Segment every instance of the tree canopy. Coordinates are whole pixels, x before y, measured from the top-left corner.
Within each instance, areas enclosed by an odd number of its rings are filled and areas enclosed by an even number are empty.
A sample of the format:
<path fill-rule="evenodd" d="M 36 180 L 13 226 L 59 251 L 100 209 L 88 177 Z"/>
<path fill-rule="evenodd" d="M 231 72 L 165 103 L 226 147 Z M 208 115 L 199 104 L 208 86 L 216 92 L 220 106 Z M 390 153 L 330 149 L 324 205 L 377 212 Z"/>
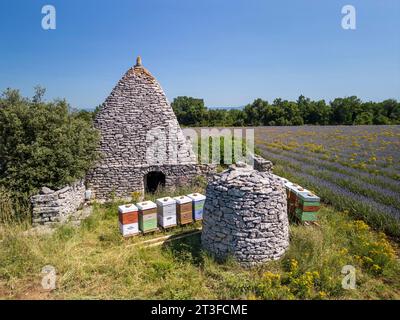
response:
<path fill-rule="evenodd" d="M 73 111 L 65 100 L 58 100 L 51 102 L 46 102 L 42 100 L 45 90 L 41 88 L 36 88 L 36 93 L 32 99 L 22 97 L 17 90 L 7 89 L 0 98 L 0 185 L 14 191 L 28 193 L 36 192 L 39 187 L 46 186 L 53 188 L 59 188 L 84 176 L 97 156 L 96 151 L 99 139 L 99 133 L 93 128 L 91 114 L 84 111 Z"/>
<path fill-rule="evenodd" d="M 381 102 L 363 102 L 355 96 L 341 98 L 337 98 L 327 104 L 324 100 L 314 101 L 301 95 L 296 101 L 289 101 L 278 98 L 271 103 L 261 99 L 257 99 L 240 109 L 215 109 L 205 108 L 203 99 L 197 99 L 189 97 L 177 97 L 171 104 L 180 124 L 186 126 L 274 126 L 311 125 L 341 125 L 400 124 L 400 103 L 392 99 L 385 100 Z"/>

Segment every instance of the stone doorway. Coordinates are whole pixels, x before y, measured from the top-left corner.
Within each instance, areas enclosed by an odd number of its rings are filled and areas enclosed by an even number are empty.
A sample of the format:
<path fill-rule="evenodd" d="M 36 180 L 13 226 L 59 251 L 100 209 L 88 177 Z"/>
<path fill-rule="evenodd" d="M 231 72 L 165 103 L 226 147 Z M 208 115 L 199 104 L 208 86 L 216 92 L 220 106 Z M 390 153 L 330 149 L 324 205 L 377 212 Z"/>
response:
<path fill-rule="evenodd" d="M 145 192 L 154 193 L 158 190 L 157 189 L 161 187 L 161 188 L 165 187 L 165 183 L 166 179 L 165 174 L 159 171 L 154 171 L 147 173 L 144 177 L 144 186 Z"/>

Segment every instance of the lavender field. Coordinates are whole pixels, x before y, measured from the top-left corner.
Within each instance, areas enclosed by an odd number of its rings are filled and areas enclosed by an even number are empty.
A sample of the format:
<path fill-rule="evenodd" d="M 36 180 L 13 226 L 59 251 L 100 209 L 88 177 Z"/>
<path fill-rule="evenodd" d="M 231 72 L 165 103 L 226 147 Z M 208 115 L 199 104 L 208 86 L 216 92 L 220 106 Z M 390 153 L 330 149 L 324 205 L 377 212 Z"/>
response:
<path fill-rule="evenodd" d="M 274 163 L 276 173 L 302 185 L 319 194 L 325 202 L 333 205 L 338 209 L 348 211 L 358 218 L 362 218 L 379 229 L 383 230 L 397 237 L 400 233 L 400 126 L 303 126 L 299 127 L 259 127 L 255 129 L 256 146 L 261 154 Z"/>

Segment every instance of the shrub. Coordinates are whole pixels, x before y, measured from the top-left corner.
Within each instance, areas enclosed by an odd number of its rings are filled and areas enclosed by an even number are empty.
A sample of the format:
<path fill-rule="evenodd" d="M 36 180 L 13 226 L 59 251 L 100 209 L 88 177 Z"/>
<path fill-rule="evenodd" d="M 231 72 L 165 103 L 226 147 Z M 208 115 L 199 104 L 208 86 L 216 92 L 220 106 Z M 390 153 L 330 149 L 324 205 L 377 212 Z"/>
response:
<path fill-rule="evenodd" d="M 83 177 L 96 158 L 96 150 L 99 137 L 97 132 L 92 126 L 91 117 L 84 117 L 81 113 L 72 111 L 65 100 L 57 100 L 53 102 L 43 102 L 42 97 L 45 89 L 37 88 L 35 96 L 31 99 L 21 97 L 17 90 L 7 89 L 0 98 L 0 184 L 13 191 L 24 192 L 31 194 L 43 185 L 52 188 L 59 188 L 79 178 Z"/>
<path fill-rule="evenodd" d="M 17 221 L 23 221 L 30 220 L 30 205 L 29 198 L 26 194 L 14 192 L 8 190 L 1 186 L 0 187 L 0 223 L 5 224 Z"/>

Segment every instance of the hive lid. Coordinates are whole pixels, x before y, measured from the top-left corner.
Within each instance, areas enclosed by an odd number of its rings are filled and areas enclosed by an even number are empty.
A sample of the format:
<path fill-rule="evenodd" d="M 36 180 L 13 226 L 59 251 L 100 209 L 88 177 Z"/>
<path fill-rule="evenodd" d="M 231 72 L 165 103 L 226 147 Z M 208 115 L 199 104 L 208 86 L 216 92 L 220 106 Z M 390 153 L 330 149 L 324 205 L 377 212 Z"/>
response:
<path fill-rule="evenodd" d="M 300 196 L 302 194 L 304 194 L 305 195 L 310 193 L 310 191 L 300 186 L 298 186 L 294 191 L 296 194 Z"/>
<path fill-rule="evenodd" d="M 318 202 L 320 201 L 320 197 L 316 196 L 316 195 L 309 191 L 307 193 L 303 193 L 299 194 L 299 199 L 300 197 L 303 201 Z"/>
<path fill-rule="evenodd" d="M 189 194 L 186 196 L 195 201 L 199 201 L 207 199 L 206 198 L 205 196 L 199 193 L 192 193 L 194 194 Z"/>
<path fill-rule="evenodd" d="M 138 211 L 138 208 L 133 204 L 129 204 L 125 205 L 122 205 L 118 207 L 118 211 L 121 213 L 125 213 L 129 212 Z"/>
<path fill-rule="evenodd" d="M 292 191 L 295 192 L 299 190 L 300 186 L 291 182 L 289 182 L 285 184 L 286 188 L 287 188 Z M 300 190 L 301 191 L 305 190 L 303 189 L 304 190 Z"/>
<path fill-rule="evenodd" d="M 136 204 L 137 208 L 140 210 L 146 210 L 156 208 L 157 206 L 154 202 L 150 201 L 142 201 L 144 202 L 140 202 Z"/>
<path fill-rule="evenodd" d="M 164 206 L 174 204 L 176 203 L 175 199 L 174 199 L 170 197 L 162 197 L 164 198 L 160 198 L 156 200 L 157 205 L 162 206 Z"/>
<path fill-rule="evenodd" d="M 174 197 L 175 201 L 179 204 L 183 204 L 187 203 L 192 202 L 192 199 L 187 196 L 181 195 L 183 196 L 180 196 Z"/>

